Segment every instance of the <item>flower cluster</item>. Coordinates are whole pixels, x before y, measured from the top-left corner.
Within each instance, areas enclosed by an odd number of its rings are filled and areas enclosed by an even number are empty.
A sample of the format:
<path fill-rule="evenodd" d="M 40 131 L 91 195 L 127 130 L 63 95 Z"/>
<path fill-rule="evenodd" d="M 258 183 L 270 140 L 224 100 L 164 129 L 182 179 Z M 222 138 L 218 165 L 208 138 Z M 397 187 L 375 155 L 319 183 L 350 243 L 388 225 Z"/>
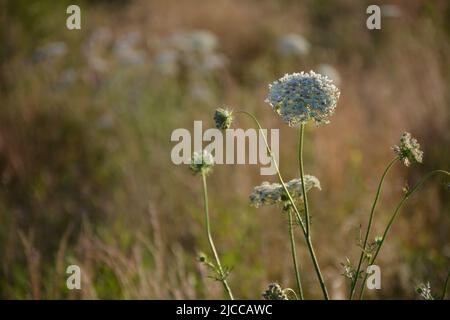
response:
<path fill-rule="evenodd" d="M 206 175 L 210 173 L 214 164 L 214 159 L 212 155 L 208 152 L 205 149 L 204 151 L 200 153 L 198 152 L 194 152 L 191 161 L 190 168 L 193 172 L 195 174 L 199 173 L 204 174 Z"/>
<path fill-rule="evenodd" d="M 411 163 L 422 163 L 423 153 L 420 149 L 420 145 L 415 138 L 413 138 L 409 132 L 404 132 L 401 136 L 399 145 L 393 147 L 394 152 L 397 154 L 404 164 L 407 168 Z"/>
<path fill-rule="evenodd" d="M 279 284 L 275 283 L 271 283 L 270 285 L 269 283 L 267 290 L 261 294 L 265 300 L 288 300 L 288 298 L 284 291 Z"/>
<path fill-rule="evenodd" d="M 310 71 L 309 73 L 302 72 L 300 73 L 287 74 L 283 77 L 269 85 L 269 93 L 266 100 L 281 117 L 289 126 L 295 127 L 312 119 L 317 125 L 328 122 L 327 118 L 333 114 L 337 104 L 340 94 L 339 90 L 328 77 Z"/>
<path fill-rule="evenodd" d="M 270 205 L 284 202 L 288 200 L 287 196 L 282 185 L 277 183 L 272 183 L 264 182 L 260 185 L 255 187 L 253 191 L 250 196 L 250 201 L 253 206 L 258 207 L 262 205 Z M 302 186 L 301 179 L 294 179 L 286 183 L 286 187 L 294 200 L 300 200 L 302 197 Z M 320 182 L 315 176 L 307 175 L 304 176 L 305 186 L 305 190 L 308 191 L 314 187 L 321 189 Z"/>
<path fill-rule="evenodd" d="M 219 108 L 215 111 L 214 115 L 214 119 L 216 127 L 217 128 L 223 130 L 230 128 L 233 120 L 232 113 L 232 111 L 227 109 Z"/>

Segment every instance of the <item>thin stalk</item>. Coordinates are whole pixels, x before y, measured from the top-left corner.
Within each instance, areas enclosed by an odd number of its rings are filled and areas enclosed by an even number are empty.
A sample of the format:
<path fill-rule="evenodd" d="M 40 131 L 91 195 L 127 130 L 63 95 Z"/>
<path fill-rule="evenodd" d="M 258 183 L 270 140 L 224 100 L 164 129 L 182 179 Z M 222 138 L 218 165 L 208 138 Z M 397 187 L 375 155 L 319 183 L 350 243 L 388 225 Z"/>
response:
<path fill-rule="evenodd" d="M 325 299 L 329 300 L 328 294 L 320 269 L 319 265 L 317 261 L 312 243 L 310 239 L 307 235 L 305 225 L 302 219 L 299 211 L 295 204 L 295 203 L 287 188 L 283 179 L 280 172 L 279 167 L 268 144 L 267 140 L 264 134 L 262 134 L 267 150 L 275 166 L 277 172 L 278 178 L 288 198 L 291 205 L 294 210 L 296 218 L 298 222 L 305 237 L 307 246 L 312 260 L 315 271 L 317 276 Z M 262 128 L 258 120 L 251 113 L 244 111 L 238 111 L 235 113 L 242 113 L 247 115 L 253 119 L 257 126 L 262 133 Z"/>
<path fill-rule="evenodd" d="M 294 231 L 293 230 L 293 222 L 291 210 L 289 208 L 288 212 L 289 222 L 288 220 L 289 226 L 289 231 L 291 246 L 291 250 L 294 268 L 296 279 L 298 290 L 300 296 L 300 300 L 304 300 L 303 292 L 302 288 L 300 275 L 299 271 L 299 267 L 297 259 Z"/>
<path fill-rule="evenodd" d="M 450 271 L 447 275 L 446 282 L 445 280 L 443 291 L 441 296 L 441 300 L 444 300 L 446 295 L 448 285 L 450 277 Z"/>
<path fill-rule="evenodd" d="M 390 229 L 396 217 L 405 203 L 429 178 L 435 174 L 441 173 L 450 176 L 450 172 L 443 170 L 433 170 L 427 174 L 412 188 L 406 193 L 396 207 L 393 214 L 390 219 L 386 227 L 384 232 L 380 243 L 377 248 L 375 253 L 369 263 L 369 265 L 373 265 L 378 255 Z M 363 283 L 360 290 L 359 299 L 363 298 L 365 287 L 365 283 L 367 279 L 368 275 L 366 274 L 364 278 Z"/>
<path fill-rule="evenodd" d="M 358 281 L 361 268 L 364 257 L 365 252 L 372 225 L 375 209 L 379 198 L 381 193 L 383 183 L 386 176 L 392 167 L 399 159 L 398 156 L 393 159 L 390 162 L 383 173 L 377 188 L 377 190 L 374 201 L 372 205 L 371 211 L 370 213 L 368 225 L 363 244 L 361 249 L 361 253 L 356 271 L 355 277 L 352 281 L 350 292 L 349 299 L 352 300 L 356 287 Z"/>
<path fill-rule="evenodd" d="M 310 220 L 307 195 L 305 184 L 304 181 L 304 176 L 303 155 L 303 141 L 305 125 L 303 122 L 300 126 L 299 135 L 298 157 L 299 165 L 299 169 L 302 187 L 302 191 L 305 215 L 306 233 L 309 238 L 311 237 L 310 232 Z"/>
<path fill-rule="evenodd" d="M 204 197 L 205 217 L 205 221 L 208 241 L 216 262 L 216 264 L 219 270 L 220 280 L 222 282 L 224 289 L 228 295 L 231 300 L 234 300 L 234 298 L 225 276 L 214 242 L 212 238 L 211 231 L 209 215 L 208 197 L 207 190 L 206 176 L 203 171 L 202 173 Z"/>

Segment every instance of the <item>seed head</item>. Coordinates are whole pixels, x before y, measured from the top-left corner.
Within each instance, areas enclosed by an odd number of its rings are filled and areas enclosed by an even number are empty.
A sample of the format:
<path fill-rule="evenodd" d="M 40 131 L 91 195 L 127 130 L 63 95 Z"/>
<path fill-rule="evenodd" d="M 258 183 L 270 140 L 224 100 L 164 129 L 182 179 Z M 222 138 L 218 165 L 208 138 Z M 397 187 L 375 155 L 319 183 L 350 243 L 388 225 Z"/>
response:
<path fill-rule="evenodd" d="M 270 283 L 272 284 L 269 284 L 267 290 L 261 294 L 265 300 L 288 300 L 288 298 L 279 284 L 275 283 Z"/>
<path fill-rule="evenodd" d="M 191 160 L 190 169 L 194 172 L 192 173 L 197 174 L 199 173 L 207 175 L 211 172 L 212 168 L 214 165 L 214 159 L 212 155 L 208 152 L 205 149 L 204 151 L 200 153 L 198 152 L 194 152 Z"/>
<path fill-rule="evenodd" d="M 313 120 L 317 125 L 330 122 L 326 119 L 333 114 L 337 104 L 340 95 L 340 91 L 333 83 L 333 81 L 326 76 L 311 71 L 308 73 L 303 72 L 299 73 L 287 74 L 278 80 L 269 85 L 269 93 L 266 100 L 277 113 L 281 116 L 282 120 L 292 127 L 296 127 L 303 123 Z"/>
<path fill-rule="evenodd" d="M 217 130 L 218 129 L 224 130 L 230 128 L 233 120 L 232 113 L 232 111 L 227 109 L 219 108 L 215 111 L 214 115 L 214 119 Z"/>
<path fill-rule="evenodd" d="M 404 132 L 401 136 L 399 145 L 394 146 L 393 149 L 405 166 L 409 167 L 413 163 L 422 163 L 423 157 L 423 153 L 420 149 L 420 145 L 415 138 L 413 138 L 409 132 Z"/>

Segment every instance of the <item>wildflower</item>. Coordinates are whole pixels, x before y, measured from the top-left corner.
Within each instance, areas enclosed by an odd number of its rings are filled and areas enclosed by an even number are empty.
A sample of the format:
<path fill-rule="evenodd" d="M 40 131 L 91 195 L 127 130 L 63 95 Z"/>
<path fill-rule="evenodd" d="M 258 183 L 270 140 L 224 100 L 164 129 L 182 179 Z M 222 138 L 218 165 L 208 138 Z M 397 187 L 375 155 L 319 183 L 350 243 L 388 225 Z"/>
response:
<path fill-rule="evenodd" d="M 233 120 L 232 113 L 232 111 L 227 109 L 219 108 L 215 111 L 214 115 L 214 119 L 216 127 L 216 128 L 224 130 L 230 128 Z"/>
<path fill-rule="evenodd" d="M 431 293 L 431 287 L 429 282 L 426 283 L 428 284 L 419 284 L 416 288 L 416 292 L 426 300 L 434 300 L 434 298 Z"/>
<path fill-rule="evenodd" d="M 398 146 L 397 145 L 393 147 L 394 152 L 398 155 L 400 159 L 404 164 L 405 166 L 409 167 L 413 163 L 417 162 L 418 163 L 422 163 L 423 153 L 420 149 L 420 145 L 415 138 L 412 137 L 410 133 L 404 132 L 400 138 L 400 142 Z"/>
<path fill-rule="evenodd" d="M 265 300 L 288 300 L 288 298 L 284 291 L 279 284 L 275 283 L 271 283 L 270 285 L 269 283 L 267 290 L 261 294 Z"/>
<path fill-rule="evenodd" d="M 280 38 L 278 42 L 278 49 L 282 55 L 295 55 L 300 56 L 309 54 L 310 48 L 310 43 L 303 36 L 296 34 L 288 34 Z"/>
<path fill-rule="evenodd" d="M 328 77 L 310 71 L 309 73 L 302 72 L 300 73 L 287 74 L 278 80 L 269 85 L 269 93 L 266 100 L 277 113 L 281 116 L 282 120 L 292 127 L 295 127 L 312 119 L 317 125 L 330 122 L 326 119 L 333 114 L 337 104 L 340 94 L 339 90 Z"/>
<path fill-rule="evenodd" d="M 253 206 L 258 207 L 262 205 L 270 205 L 288 201 L 287 200 L 287 196 L 282 185 L 277 183 L 273 183 L 263 182 L 260 186 L 256 186 L 250 196 L 250 201 Z M 287 189 L 294 200 L 301 200 L 302 196 L 302 188 L 301 179 L 294 179 L 285 184 Z M 310 175 L 305 175 L 304 179 L 305 181 L 305 190 L 308 191 L 314 187 L 321 189 L 319 180 L 315 177 Z"/>
<path fill-rule="evenodd" d="M 202 153 L 196 152 L 194 152 L 191 161 L 190 168 L 194 173 L 195 174 L 199 173 L 204 174 L 206 175 L 210 173 L 214 164 L 214 159 L 212 155 L 208 152 L 205 149 Z"/>

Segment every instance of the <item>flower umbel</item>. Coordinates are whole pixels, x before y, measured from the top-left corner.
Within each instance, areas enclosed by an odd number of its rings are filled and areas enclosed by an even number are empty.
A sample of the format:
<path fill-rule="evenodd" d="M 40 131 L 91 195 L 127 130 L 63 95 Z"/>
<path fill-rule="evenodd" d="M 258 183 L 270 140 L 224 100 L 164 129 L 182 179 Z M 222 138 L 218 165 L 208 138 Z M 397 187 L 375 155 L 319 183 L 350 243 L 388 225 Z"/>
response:
<path fill-rule="evenodd" d="M 258 207 L 262 205 L 270 205 L 279 203 L 287 201 L 287 195 L 285 195 L 284 189 L 282 185 L 277 183 L 272 183 L 264 182 L 260 185 L 255 187 L 253 191 L 250 196 L 250 201 L 253 206 Z M 301 179 L 294 179 L 286 183 L 287 188 L 294 200 L 300 200 L 302 197 Z M 321 188 L 319 180 L 314 176 L 309 175 L 305 175 L 305 188 L 307 192 L 314 187 L 318 188 L 320 190 Z"/>
<path fill-rule="evenodd" d="M 317 125 L 330 122 L 326 119 L 333 114 L 337 104 L 340 95 L 340 91 L 333 83 L 333 81 L 326 76 L 311 71 L 308 73 L 303 72 L 299 73 L 287 74 L 278 80 L 269 85 L 269 93 L 266 100 L 281 117 L 289 126 L 295 127 L 312 119 Z"/>
<path fill-rule="evenodd" d="M 267 290 L 261 294 L 265 300 L 288 300 L 288 298 L 284 291 L 279 284 L 275 283 L 271 283 L 270 285 L 269 283 Z"/>
<path fill-rule="evenodd" d="M 214 164 L 214 159 L 212 155 L 208 152 L 205 149 L 204 151 L 200 153 L 198 152 L 194 152 L 191 161 L 190 168 L 193 172 L 195 174 L 201 173 L 202 174 L 208 175 L 211 171 Z"/>
<path fill-rule="evenodd" d="M 232 111 L 227 109 L 219 108 L 215 111 L 214 115 L 214 119 L 217 130 L 218 129 L 224 130 L 230 128 L 233 120 L 232 113 Z"/>
<path fill-rule="evenodd" d="M 420 149 L 420 145 L 415 138 L 413 138 L 409 132 L 405 132 L 401 135 L 399 144 L 393 147 L 394 152 L 397 154 L 404 164 L 404 165 L 408 167 L 413 163 L 422 163 L 423 153 Z"/>

